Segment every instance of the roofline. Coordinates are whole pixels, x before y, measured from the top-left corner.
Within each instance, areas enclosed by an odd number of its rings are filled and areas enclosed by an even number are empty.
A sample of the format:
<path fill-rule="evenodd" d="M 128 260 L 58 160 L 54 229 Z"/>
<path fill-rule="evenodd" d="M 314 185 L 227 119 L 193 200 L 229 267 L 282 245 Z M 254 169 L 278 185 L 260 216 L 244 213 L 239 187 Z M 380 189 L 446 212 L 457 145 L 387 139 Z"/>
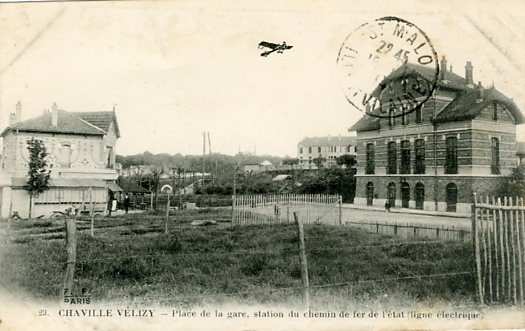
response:
<path fill-rule="evenodd" d="M 66 134 L 82 136 L 102 136 L 106 133 L 87 133 L 67 132 L 63 132 L 49 131 L 41 130 L 21 129 L 14 128 L 10 126 L 6 128 L 5 128 L 3 132 L 0 135 L 0 137 L 4 137 L 7 132 L 10 131 L 22 132 L 37 133 L 59 134 Z"/>

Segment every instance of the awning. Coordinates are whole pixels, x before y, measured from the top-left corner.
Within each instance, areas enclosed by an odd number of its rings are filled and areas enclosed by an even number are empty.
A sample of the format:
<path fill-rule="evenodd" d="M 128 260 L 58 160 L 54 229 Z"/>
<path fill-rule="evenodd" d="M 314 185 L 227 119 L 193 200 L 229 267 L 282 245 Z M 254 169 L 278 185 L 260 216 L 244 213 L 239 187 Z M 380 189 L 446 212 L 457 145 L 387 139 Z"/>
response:
<path fill-rule="evenodd" d="M 110 190 L 114 192 L 119 192 L 123 191 L 123 190 L 120 186 L 115 183 L 106 183 L 106 187 Z"/>
<path fill-rule="evenodd" d="M 106 187 L 106 183 L 102 180 L 80 178 L 82 179 L 70 178 L 51 178 L 49 183 L 50 188 L 90 188 L 88 187 L 97 188 L 102 188 Z M 25 188 L 27 184 L 28 178 L 23 177 L 12 178 L 12 184 L 13 188 Z"/>

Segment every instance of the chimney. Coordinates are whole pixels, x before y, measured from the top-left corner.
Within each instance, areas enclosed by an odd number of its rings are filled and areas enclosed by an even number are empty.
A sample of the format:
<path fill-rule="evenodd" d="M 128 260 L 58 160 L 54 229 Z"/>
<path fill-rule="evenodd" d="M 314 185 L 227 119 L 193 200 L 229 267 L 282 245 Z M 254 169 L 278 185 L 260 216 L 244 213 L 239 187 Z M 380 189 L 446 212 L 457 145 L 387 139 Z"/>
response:
<path fill-rule="evenodd" d="M 468 61 L 465 67 L 465 75 L 466 83 L 469 87 L 473 87 L 474 86 L 473 79 L 473 67 L 471 62 L 469 61 Z"/>
<path fill-rule="evenodd" d="M 15 114 L 16 118 L 16 123 L 22 122 L 21 121 L 21 110 L 22 112 L 21 108 L 22 106 L 21 107 L 21 103 L 19 100 L 16 105 L 16 110 Z"/>
<path fill-rule="evenodd" d="M 447 70 L 447 61 L 444 55 L 441 60 L 441 63 L 440 79 L 443 80 L 445 79 L 445 74 Z"/>
<path fill-rule="evenodd" d="M 17 123 L 16 118 L 16 114 L 14 113 L 10 113 L 9 118 L 9 126 L 13 125 Z"/>
<path fill-rule="evenodd" d="M 58 109 L 56 104 L 55 102 L 52 106 L 52 126 L 57 126 L 58 124 Z"/>

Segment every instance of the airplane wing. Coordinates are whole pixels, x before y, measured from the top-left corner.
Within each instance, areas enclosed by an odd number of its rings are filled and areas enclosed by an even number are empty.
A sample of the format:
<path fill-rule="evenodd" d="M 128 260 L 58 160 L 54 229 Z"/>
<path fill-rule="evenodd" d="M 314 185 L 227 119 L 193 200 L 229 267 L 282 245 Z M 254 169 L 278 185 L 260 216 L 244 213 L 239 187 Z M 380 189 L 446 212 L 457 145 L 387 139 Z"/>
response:
<path fill-rule="evenodd" d="M 258 48 L 263 48 L 265 47 L 273 49 L 276 49 L 279 45 L 274 43 L 270 43 L 265 41 L 261 41 L 263 42 L 260 42 L 258 46 L 260 47 Z"/>
<path fill-rule="evenodd" d="M 262 57 L 266 57 L 270 54 L 276 51 L 275 49 L 267 51 L 266 51 L 262 53 L 261 54 Z"/>

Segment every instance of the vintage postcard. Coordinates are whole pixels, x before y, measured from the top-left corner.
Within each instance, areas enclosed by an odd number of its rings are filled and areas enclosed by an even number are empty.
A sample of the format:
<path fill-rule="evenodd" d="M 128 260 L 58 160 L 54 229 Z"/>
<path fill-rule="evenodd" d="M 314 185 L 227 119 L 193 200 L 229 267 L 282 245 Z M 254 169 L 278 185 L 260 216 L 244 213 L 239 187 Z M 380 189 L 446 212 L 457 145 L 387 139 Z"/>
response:
<path fill-rule="evenodd" d="M 212 328 L 219 330 L 478 330 L 525 329 L 525 3 L 521 0 L 469 2 L 436 1 L 177 1 L 2 2 L 0 11 L 0 330 L 199 330 Z"/>

